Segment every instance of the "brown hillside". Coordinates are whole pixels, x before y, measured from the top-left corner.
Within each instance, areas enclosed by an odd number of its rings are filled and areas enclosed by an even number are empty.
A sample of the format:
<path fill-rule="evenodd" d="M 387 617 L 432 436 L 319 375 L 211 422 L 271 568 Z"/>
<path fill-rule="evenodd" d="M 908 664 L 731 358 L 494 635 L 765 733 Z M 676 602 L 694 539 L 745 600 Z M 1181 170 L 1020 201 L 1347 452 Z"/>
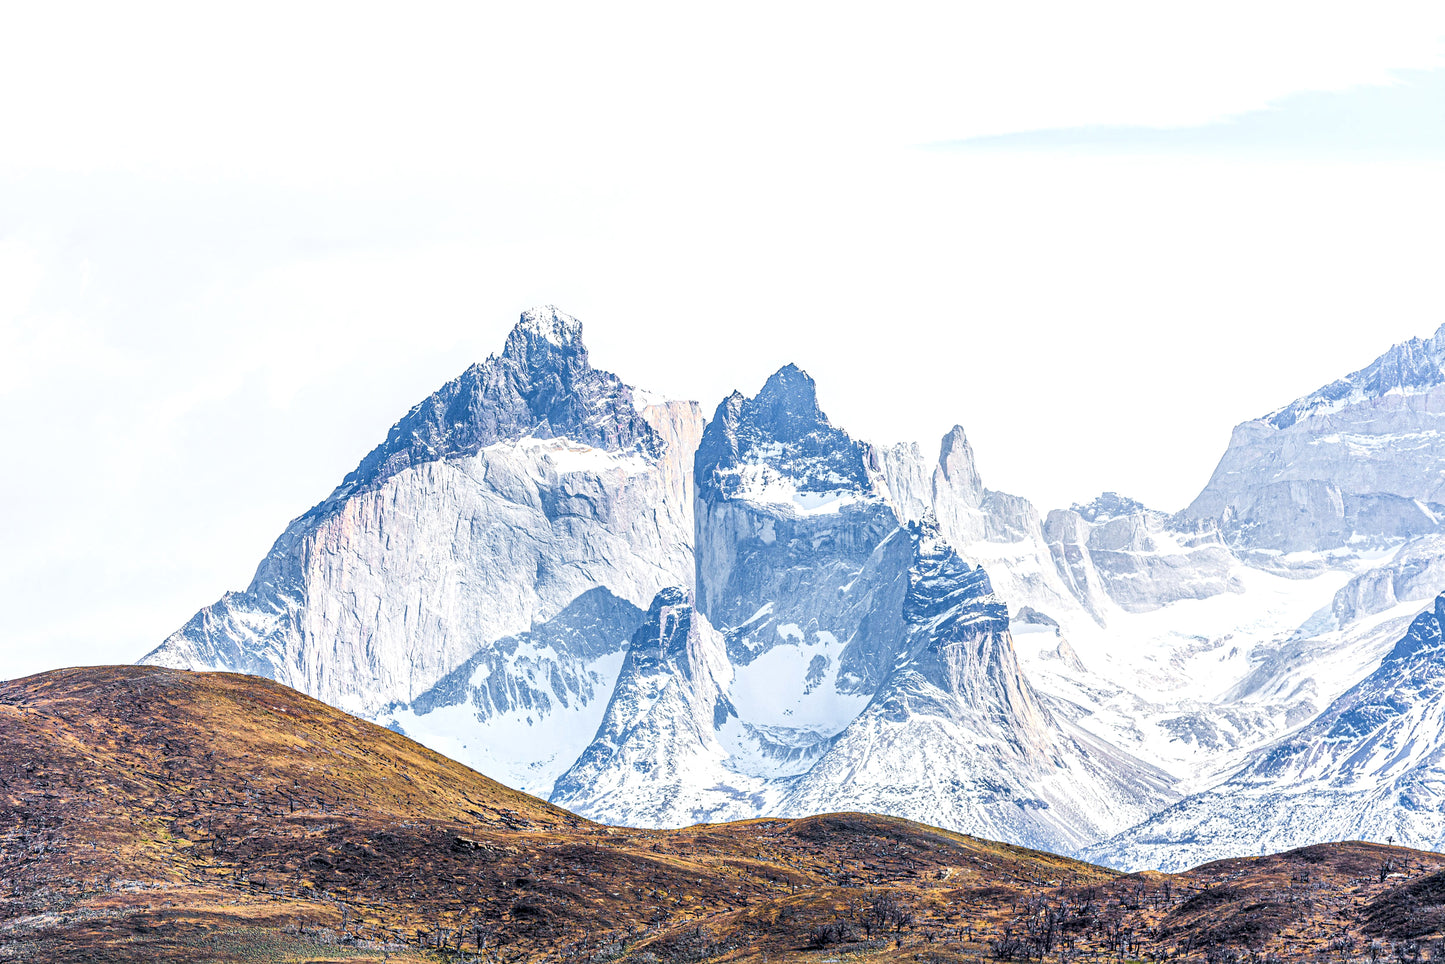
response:
<path fill-rule="evenodd" d="M 0 686 L 0 959 L 166 961 L 483 959 L 669 962 L 776 958 L 898 960 L 1102 953 L 1132 958 L 1171 951 L 1200 959 L 1274 952 L 1288 959 L 1365 953 L 1372 941 L 1425 940 L 1440 934 L 1443 857 L 1368 844 L 1326 845 L 1273 857 L 1215 863 L 1184 875 L 1125 875 L 1052 855 L 970 838 L 892 818 L 849 814 L 654 831 L 602 827 L 502 786 L 411 741 L 266 680 L 229 674 L 197 674 L 143 667 L 60 670 Z"/>

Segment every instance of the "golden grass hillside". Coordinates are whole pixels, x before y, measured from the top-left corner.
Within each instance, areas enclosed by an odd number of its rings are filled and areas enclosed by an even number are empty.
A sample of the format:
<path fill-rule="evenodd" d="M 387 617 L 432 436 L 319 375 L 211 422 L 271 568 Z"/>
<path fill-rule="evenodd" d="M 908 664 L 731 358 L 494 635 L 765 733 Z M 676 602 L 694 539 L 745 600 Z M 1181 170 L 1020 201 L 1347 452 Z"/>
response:
<path fill-rule="evenodd" d="M 143 666 L 61 670 L 0 685 L 0 959 L 63 961 L 622 960 L 660 962 L 719 960 L 924 960 L 1182 956 L 1215 960 L 1276 954 L 1285 959 L 1334 959 L 1412 945 L 1426 958 L 1445 923 L 1445 857 L 1366 844 L 1327 845 L 1274 857 L 1221 862 L 1181 875 L 1125 875 L 1068 859 L 873 815 L 845 814 L 655 831 L 603 827 L 500 785 L 389 730 L 366 723 L 268 680 L 230 674 L 195 674 Z"/>

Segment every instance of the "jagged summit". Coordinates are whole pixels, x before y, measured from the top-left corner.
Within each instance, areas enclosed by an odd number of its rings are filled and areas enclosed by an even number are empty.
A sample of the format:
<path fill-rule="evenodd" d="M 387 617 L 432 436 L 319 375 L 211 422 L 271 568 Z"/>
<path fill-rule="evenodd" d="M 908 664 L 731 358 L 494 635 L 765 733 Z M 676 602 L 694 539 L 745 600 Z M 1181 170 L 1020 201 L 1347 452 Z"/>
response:
<path fill-rule="evenodd" d="M 582 324 L 575 317 L 559 311 L 554 305 L 544 305 L 525 310 L 509 335 L 505 353 L 515 356 L 514 348 L 541 340 L 558 347 L 576 346 L 582 350 Z"/>
<path fill-rule="evenodd" d="M 1368 366 L 1317 390 L 1265 416 L 1261 420 L 1281 429 L 1288 428 L 1302 419 L 1369 398 L 1377 398 L 1390 394 L 1415 394 L 1445 383 L 1445 324 L 1428 339 L 1415 337 L 1393 346 Z"/>
<path fill-rule="evenodd" d="M 725 767 L 726 753 L 715 730 L 736 713 L 726 694 L 733 677 L 722 638 L 692 606 L 692 593 L 680 587 L 667 587 L 656 593 L 642 625 L 634 632 L 612 696 L 592 741 L 555 784 L 551 798 L 576 811 L 604 814 L 644 825 L 681 825 L 701 820 L 734 802 L 736 776 Z M 661 793 L 641 795 L 631 789 L 639 773 Z"/>
<path fill-rule="evenodd" d="M 736 391 L 721 402 L 702 436 L 695 463 L 697 486 L 728 498 L 753 496 L 768 502 L 796 501 L 799 495 L 870 491 L 870 448 L 833 425 L 817 403 L 816 386 L 810 375 L 791 363 L 779 369 L 751 399 Z"/>
<path fill-rule="evenodd" d="M 1071 508 L 1087 521 L 1093 523 L 1102 522 L 1147 511 L 1146 506 L 1139 501 L 1112 491 L 1106 491 L 1087 504 L 1074 504 Z"/>
<path fill-rule="evenodd" d="M 685 669 L 688 661 L 688 641 L 694 637 L 692 593 L 681 587 L 666 587 L 658 592 L 648 609 L 644 622 L 632 638 L 630 656 L 634 663 L 651 665 L 669 662 Z"/>
<path fill-rule="evenodd" d="M 937 470 L 941 477 L 935 483 L 935 489 L 946 487 L 959 494 L 963 504 L 976 508 L 982 502 L 984 491 L 982 480 L 978 471 L 974 454 L 963 427 L 956 424 L 942 437 Z"/>
<path fill-rule="evenodd" d="M 818 426 L 830 424 L 818 406 L 815 381 L 804 371 L 791 363 L 782 367 L 769 378 L 753 401 L 756 417 L 768 425 L 775 440 L 783 442 L 797 442 L 816 430 Z"/>
<path fill-rule="evenodd" d="M 568 438 L 595 448 L 617 451 L 638 447 L 652 456 L 659 455 L 662 443 L 635 406 L 632 389 L 612 373 L 592 368 L 582 336 L 581 322 L 549 305 L 525 311 L 506 339 L 503 353 L 473 366 L 413 408 L 343 482 L 333 499 L 382 481 L 411 466 L 439 459 L 469 456 L 489 445 L 534 436 L 541 438 Z"/>

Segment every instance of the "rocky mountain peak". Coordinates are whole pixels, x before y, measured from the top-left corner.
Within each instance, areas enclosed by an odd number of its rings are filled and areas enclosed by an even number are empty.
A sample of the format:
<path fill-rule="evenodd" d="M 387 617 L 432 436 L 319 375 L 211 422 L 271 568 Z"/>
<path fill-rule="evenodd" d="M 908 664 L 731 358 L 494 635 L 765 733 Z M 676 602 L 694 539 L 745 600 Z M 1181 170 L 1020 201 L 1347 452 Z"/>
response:
<path fill-rule="evenodd" d="M 389 432 L 386 441 L 371 452 L 333 495 L 332 500 L 380 482 L 409 467 L 431 461 L 474 455 L 487 445 L 529 437 L 571 439 L 588 446 L 613 451 L 637 448 L 654 457 L 661 453 L 664 444 L 635 406 L 631 388 L 615 375 L 592 367 L 582 337 L 581 322 L 549 306 L 525 311 L 507 337 L 503 353 L 471 367 L 409 411 Z"/>
<path fill-rule="evenodd" d="M 753 401 L 756 419 L 767 425 L 773 439 L 782 442 L 796 442 L 825 425 L 831 425 L 818 406 L 815 381 L 804 371 L 792 363 L 782 367 L 769 378 Z"/>
<path fill-rule="evenodd" d="M 1088 504 L 1073 504 L 1072 509 L 1090 523 L 1099 523 L 1148 511 L 1144 504 L 1136 500 L 1112 491 L 1102 493 Z"/>
<path fill-rule="evenodd" d="M 686 667 L 689 637 L 693 634 L 693 598 L 690 592 L 680 587 L 668 587 L 659 591 L 650 605 L 643 624 L 633 636 L 630 651 L 633 661 L 638 664 L 658 665 L 669 662 Z"/>
<path fill-rule="evenodd" d="M 870 465 L 874 459 L 871 448 L 833 425 L 818 405 L 814 379 L 791 363 L 776 371 L 752 399 L 735 392 L 720 403 L 700 442 L 695 463 L 696 482 L 702 490 L 728 498 L 743 497 L 760 490 L 785 488 L 794 493 L 871 492 Z"/>
<path fill-rule="evenodd" d="M 945 487 L 955 493 L 966 506 L 977 508 L 983 499 L 983 485 L 971 446 L 961 425 L 955 425 L 943 438 L 941 442 L 935 490 Z"/>
<path fill-rule="evenodd" d="M 582 325 L 577 319 L 549 305 L 527 309 L 508 335 L 503 352 L 503 357 L 510 359 L 523 368 L 542 368 L 554 365 L 561 359 L 575 359 L 584 367 L 588 366 L 587 351 L 582 338 Z"/>

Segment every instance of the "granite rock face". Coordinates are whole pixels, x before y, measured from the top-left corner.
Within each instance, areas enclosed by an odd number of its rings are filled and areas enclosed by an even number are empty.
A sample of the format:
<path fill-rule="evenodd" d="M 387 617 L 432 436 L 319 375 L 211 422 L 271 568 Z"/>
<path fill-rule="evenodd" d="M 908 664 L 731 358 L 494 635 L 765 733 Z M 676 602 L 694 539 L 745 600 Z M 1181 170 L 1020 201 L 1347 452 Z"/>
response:
<path fill-rule="evenodd" d="M 1445 585 L 1445 536 L 1426 536 L 1407 543 L 1383 565 L 1369 569 L 1354 578 L 1335 594 L 1331 607 L 1332 614 L 1339 623 L 1346 624 L 1377 613 L 1384 612 L 1404 602 L 1428 600 Z"/>
<path fill-rule="evenodd" d="M 1193 533 L 1171 529 L 1169 517 L 1115 493 L 1105 493 L 1091 503 L 1050 513 L 1044 530 L 1060 572 L 1083 606 L 1092 613 L 1102 614 L 1104 596 L 1127 612 L 1148 612 L 1185 599 L 1204 599 L 1226 592 L 1243 592 L 1243 586 L 1235 571 L 1240 565 L 1212 527 L 1200 526 Z"/>
<path fill-rule="evenodd" d="M 1368 366 L 1257 420 L 1239 424 L 1207 487 L 1185 511 L 1185 518 L 1215 522 L 1233 545 L 1286 552 L 1318 551 L 1353 545 L 1384 546 L 1440 530 L 1445 504 L 1445 329 L 1431 337 L 1398 344 Z"/>

